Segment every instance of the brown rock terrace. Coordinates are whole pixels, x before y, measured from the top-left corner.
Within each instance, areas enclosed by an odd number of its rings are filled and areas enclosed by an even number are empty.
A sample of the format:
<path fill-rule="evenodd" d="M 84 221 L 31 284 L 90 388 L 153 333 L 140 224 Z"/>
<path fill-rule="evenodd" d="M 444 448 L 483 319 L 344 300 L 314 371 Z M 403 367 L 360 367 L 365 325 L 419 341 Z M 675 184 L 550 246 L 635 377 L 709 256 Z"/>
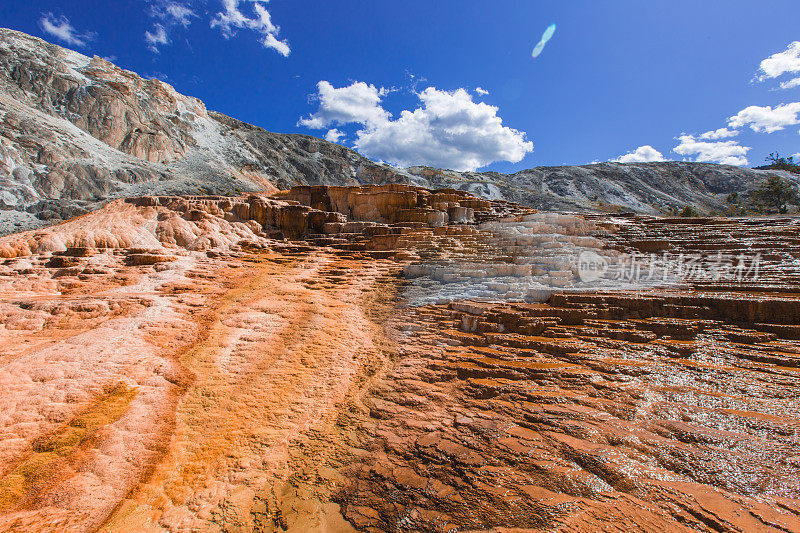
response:
<path fill-rule="evenodd" d="M 425 189 L 394 184 L 369 187 L 302 186 L 271 196 L 155 196 L 113 201 L 102 209 L 52 227 L 0 238 L 0 531 L 44 531 L 784 531 L 800 531 L 800 409 L 797 380 L 800 363 L 800 225 L 795 218 L 699 219 L 541 214 L 508 202 L 483 200 L 462 191 Z M 706 277 L 674 274 L 652 282 L 618 276 L 587 280 L 578 259 L 592 253 L 614 274 L 632 257 L 644 264 L 680 264 L 690 256 L 705 265 L 727 264 L 739 257 L 758 258 L 759 272 L 741 278 L 734 269 Z"/>

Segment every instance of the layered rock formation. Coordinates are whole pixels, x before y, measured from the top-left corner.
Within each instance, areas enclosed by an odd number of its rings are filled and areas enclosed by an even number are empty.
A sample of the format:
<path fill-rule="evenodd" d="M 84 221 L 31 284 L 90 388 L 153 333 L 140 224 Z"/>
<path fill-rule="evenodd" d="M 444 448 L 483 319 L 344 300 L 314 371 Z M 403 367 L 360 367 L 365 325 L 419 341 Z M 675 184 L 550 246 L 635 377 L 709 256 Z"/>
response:
<path fill-rule="evenodd" d="M 661 311 L 670 308 L 688 310 L 705 302 L 690 294 L 682 300 L 632 294 L 554 296 L 546 305 L 504 305 L 463 302 L 417 308 L 394 321 L 395 335 L 402 347 L 397 364 L 367 401 L 373 423 L 371 451 L 344 469 L 350 481 L 335 496 L 348 520 L 364 531 L 389 531 L 402 528 L 414 531 L 793 531 L 799 527 L 796 380 L 800 352 L 793 335 L 765 333 L 710 309 L 703 317 Z M 800 301 L 784 304 L 792 313 L 761 316 L 757 319 L 786 324 L 798 312 Z M 747 304 L 728 300 L 727 310 Z"/>
<path fill-rule="evenodd" d="M 540 167 L 508 175 L 493 173 L 464 173 L 420 167 L 397 169 L 368 160 L 348 148 L 309 136 L 275 134 L 207 109 L 199 99 L 177 93 L 172 86 L 155 79 L 146 80 L 97 56 L 91 58 L 10 29 L 0 29 L 0 234 L 7 234 L 69 218 L 121 197 L 174 194 L 222 194 L 236 196 L 243 192 L 270 192 L 298 185 L 408 184 L 434 189 L 455 189 L 493 200 L 505 200 L 543 210 L 630 210 L 654 214 L 694 204 L 701 210 L 722 209 L 727 194 L 745 191 L 769 174 L 779 174 L 796 181 L 797 175 L 701 163 L 596 164 L 577 167 Z"/>
<path fill-rule="evenodd" d="M 301 187 L 276 195 L 146 197 L 112 202 L 103 209 L 65 223 L 0 239 L 0 529 L 13 531 L 248 530 L 269 531 L 654 531 L 793 531 L 800 528 L 800 451 L 796 376 L 800 366 L 797 220 L 791 217 L 735 220 L 554 215 L 451 191 L 393 185 L 373 187 Z M 761 253 L 759 276 L 681 277 L 632 291 L 588 286 L 572 258 L 586 250 L 610 261 L 631 255 L 707 259 Z"/>
<path fill-rule="evenodd" d="M 431 190 L 399 184 L 363 188 L 316 186 L 294 187 L 283 197 L 321 210 L 341 212 L 352 220 L 385 223 L 421 222 L 435 227 L 451 223 L 474 223 L 477 216 L 490 211 L 494 213 L 492 202 L 478 198 L 467 192 L 451 189 Z"/>
<path fill-rule="evenodd" d="M 797 405 L 794 389 L 800 353 L 797 220 L 789 218 L 722 220 L 594 217 L 585 221 L 574 217 L 532 215 L 490 223 L 503 231 L 485 232 L 477 253 L 439 253 L 405 294 L 450 299 L 450 303 L 413 308 L 393 320 L 391 328 L 400 350 L 396 365 L 368 399 L 374 451 L 345 468 L 351 481 L 335 495 L 349 521 L 365 531 L 386 531 L 398 527 L 427 531 L 476 530 L 527 530 L 614 531 L 623 524 L 626 531 L 790 531 L 800 527 Z M 759 271 L 740 279 L 732 270 L 711 271 L 711 277 L 688 271 L 662 288 L 604 292 L 576 286 L 564 293 L 558 287 L 578 282 L 575 265 L 563 260 L 579 247 L 611 257 L 630 254 L 700 260 L 706 265 L 721 265 L 740 256 L 759 257 Z M 551 283 L 548 300 L 538 304 L 497 304 L 503 296 L 535 300 L 506 281 L 540 283 L 549 263 L 565 275 L 562 283 Z M 488 302 L 451 300 L 465 287 L 485 289 Z M 542 274 L 515 275 L 500 267 L 529 264 L 518 259 L 534 259 Z M 523 254 L 519 246 L 533 241 L 537 247 Z"/>
<path fill-rule="evenodd" d="M 208 110 L 200 100 L 177 93 L 171 86 L 155 79 L 146 80 L 97 56 L 90 58 L 16 31 L 1 29 L 0 34 L 0 205 L 6 225 L 1 232 L 19 231 L 38 221 L 65 219 L 114 198 L 147 194 L 238 194 L 243 191 L 269 191 L 298 184 L 352 184 L 391 181 L 397 172 L 372 162 L 343 147 L 308 136 L 274 134 Z"/>

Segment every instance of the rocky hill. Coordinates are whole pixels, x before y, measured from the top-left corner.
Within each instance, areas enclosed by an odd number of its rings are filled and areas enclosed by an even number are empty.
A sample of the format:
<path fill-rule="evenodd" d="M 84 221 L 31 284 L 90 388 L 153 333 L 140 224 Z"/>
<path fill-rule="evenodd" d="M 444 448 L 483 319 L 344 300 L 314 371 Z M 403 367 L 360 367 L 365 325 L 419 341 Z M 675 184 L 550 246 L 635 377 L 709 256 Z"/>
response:
<path fill-rule="evenodd" d="M 342 185 L 404 183 L 431 188 L 455 188 L 493 199 L 506 199 L 544 210 L 626 209 L 652 214 L 691 204 L 702 210 L 720 208 L 726 194 L 746 189 L 763 177 L 762 171 L 699 163 L 600 164 L 575 167 L 540 167 L 512 174 L 457 172 L 419 167 L 402 170 L 368 160 L 348 148 L 306 135 L 272 133 L 207 109 L 201 100 L 177 93 L 172 86 L 155 79 L 147 80 L 96 56 L 91 58 L 16 31 L 0 28 L 0 235 L 24 230 L 76 216 L 116 198 L 154 194 L 224 194 L 281 189 L 304 184 Z"/>
<path fill-rule="evenodd" d="M 536 167 L 511 174 L 445 171 L 426 167 L 412 167 L 406 171 L 422 178 L 426 187 L 454 187 L 488 198 L 500 198 L 548 211 L 582 211 L 591 210 L 614 211 L 619 210 L 650 214 L 665 214 L 689 205 L 703 211 L 724 210 L 726 197 L 733 192 L 742 193 L 752 188 L 769 175 L 778 175 L 800 184 L 800 176 L 783 171 L 768 171 L 708 163 L 681 162 L 627 163 L 606 162 L 579 166 Z"/>
<path fill-rule="evenodd" d="M 231 194 L 287 188 L 296 184 L 351 184 L 379 182 L 397 173 L 390 168 L 375 164 L 347 148 L 309 136 L 275 134 L 208 110 L 200 100 L 177 93 L 171 86 L 155 79 L 146 80 L 97 56 L 91 58 L 16 31 L 1 29 L 0 34 L 0 202 L 5 220 L 18 222 L 17 230 L 37 222 L 68 218 L 113 198 L 151 194 Z"/>

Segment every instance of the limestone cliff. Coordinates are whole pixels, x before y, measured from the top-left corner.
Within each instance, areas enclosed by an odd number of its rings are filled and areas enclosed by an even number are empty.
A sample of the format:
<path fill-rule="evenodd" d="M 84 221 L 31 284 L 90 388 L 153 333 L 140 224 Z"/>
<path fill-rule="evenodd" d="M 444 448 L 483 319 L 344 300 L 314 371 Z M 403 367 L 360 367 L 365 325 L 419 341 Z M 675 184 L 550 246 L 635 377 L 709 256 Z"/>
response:
<path fill-rule="evenodd" d="M 91 58 L 16 31 L 0 28 L 0 235 L 68 219 L 116 198 L 157 194 L 212 194 L 235 195 L 245 192 L 270 192 L 298 185 L 410 184 L 433 189 L 450 188 L 470 192 L 489 199 L 503 199 L 544 210 L 629 210 L 654 214 L 691 204 L 703 211 L 721 208 L 728 193 L 746 190 L 765 176 L 766 172 L 720 165 L 680 162 L 636 164 L 604 163 L 584 166 L 540 167 L 508 175 L 489 172 L 458 172 L 420 167 L 398 169 L 371 161 L 343 146 L 305 135 L 273 133 L 207 109 L 201 100 L 177 93 L 173 87 L 156 79 L 147 80 L 96 56 Z"/>
<path fill-rule="evenodd" d="M 147 194 L 236 194 L 249 191 L 271 191 L 299 184 L 333 184 L 340 185 L 382 182 L 399 176 L 396 170 L 372 162 L 344 147 L 309 136 L 274 134 L 207 109 L 200 100 L 177 93 L 171 86 L 156 79 L 146 80 L 97 56 L 91 58 L 16 31 L 0 29 L 0 207 L 3 211 L 0 233 L 18 231 L 42 221 L 55 221 L 79 214 L 110 199 Z"/>

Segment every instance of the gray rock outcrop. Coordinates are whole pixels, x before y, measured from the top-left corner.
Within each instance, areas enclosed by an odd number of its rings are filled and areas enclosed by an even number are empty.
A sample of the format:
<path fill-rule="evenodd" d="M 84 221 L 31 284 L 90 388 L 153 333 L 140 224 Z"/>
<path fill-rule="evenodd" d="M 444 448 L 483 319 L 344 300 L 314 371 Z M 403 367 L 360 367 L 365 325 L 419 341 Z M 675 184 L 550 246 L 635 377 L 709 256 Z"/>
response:
<path fill-rule="evenodd" d="M 721 209 L 728 194 L 747 190 L 769 173 L 762 171 L 702 163 L 599 164 L 582 166 L 540 167 L 507 175 L 491 172 L 458 172 L 420 167 L 400 169 L 372 161 L 345 147 L 306 135 L 274 133 L 207 109 L 201 100 L 178 93 L 173 87 L 156 79 L 147 80 L 96 56 L 91 58 L 14 30 L 0 29 L 0 235 L 67 219 L 120 197 L 166 194 L 188 195 L 199 194 L 237 195 L 244 192 L 273 191 L 299 185 L 346 185 L 404 183 L 430 188 L 454 188 L 492 199 L 503 199 L 544 210 L 575 211 L 605 209 L 657 213 L 691 204 L 702 210 Z"/>

